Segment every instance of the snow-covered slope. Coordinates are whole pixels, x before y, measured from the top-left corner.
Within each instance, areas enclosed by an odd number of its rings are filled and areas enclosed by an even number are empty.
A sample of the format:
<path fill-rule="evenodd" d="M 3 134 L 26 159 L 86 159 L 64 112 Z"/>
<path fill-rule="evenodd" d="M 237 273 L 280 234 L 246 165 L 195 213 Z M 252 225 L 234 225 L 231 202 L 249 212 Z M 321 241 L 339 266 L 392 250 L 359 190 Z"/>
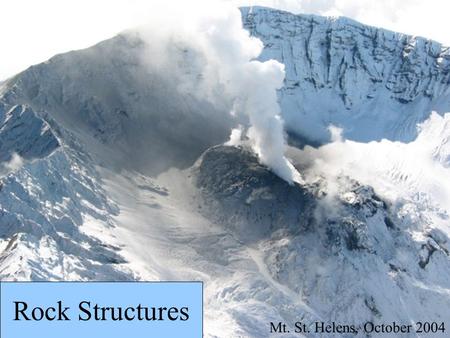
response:
<path fill-rule="evenodd" d="M 158 173 L 172 166 L 187 167 L 208 147 L 227 140 L 231 122 L 228 112 L 188 94 L 180 93 L 178 81 L 167 68 L 149 68 L 144 58 L 146 46 L 137 34 L 128 33 L 103 42 L 91 48 L 56 56 L 45 63 L 34 66 L 10 80 L 2 100 L 7 105 L 22 103 L 29 105 L 44 117 L 49 116 L 57 125 L 74 133 L 80 141 L 88 145 L 90 152 L 117 167 L 130 167 L 153 174 Z M 173 62 L 187 63 L 183 50 L 174 47 Z"/>
<path fill-rule="evenodd" d="M 59 146 L 58 141 L 51 131 L 48 125 L 43 120 L 38 118 L 35 113 L 29 107 L 18 105 L 7 111 L 2 111 L 6 107 L 0 107 L 0 122 L 1 126 L 0 131 L 0 161 L 2 162 L 11 160 L 11 156 L 15 153 L 26 159 L 37 158 L 41 158 L 48 155 Z"/>
<path fill-rule="evenodd" d="M 445 321 L 450 329 L 450 253 L 449 118 L 449 52 L 437 43 L 373 28 L 348 20 L 299 15 L 257 7 L 241 10 L 245 26 L 265 43 L 262 59 L 276 58 L 286 65 L 286 81 L 278 96 L 292 143 L 287 154 L 303 176 L 305 183 L 289 185 L 260 163 L 244 140 L 239 146 L 223 146 L 235 121 L 221 104 L 214 105 L 200 96 L 181 91 L 177 83 L 201 77 L 198 58 L 185 46 L 173 45 L 170 61 L 178 66 L 170 68 L 148 67 L 142 55 L 148 55 L 144 41 L 130 31 L 85 50 L 59 55 L 45 63 L 32 67 L 0 86 L 0 279 L 43 280 L 202 279 L 205 283 L 205 330 L 208 337 L 269 337 L 268 321 L 287 322 L 321 320 L 360 325 L 366 321 L 412 323 L 419 320 Z M 329 124 L 335 125 L 332 142 L 315 148 L 309 145 L 329 141 Z"/>
<path fill-rule="evenodd" d="M 312 142 L 329 141 L 328 125 L 332 124 L 344 129 L 344 137 L 360 141 L 380 140 L 385 137 L 392 140 L 411 141 L 416 137 L 416 125 L 426 119 L 433 109 L 442 113 L 450 111 L 450 50 L 436 42 L 363 25 L 346 18 L 327 18 L 309 15 L 297 15 L 260 7 L 242 8 L 244 26 L 255 36 L 264 42 L 265 48 L 260 58 L 265 60 L 274 58 L 286 65 L 285 87 L 280 91 L 280 101 L 287 129 Z"/>
<path fill-rule="evenodd" d="M 18 105 L 5 110 L 0 131 L 0 153 L 3 160 L 0 175 L 0 278 L 34 280 L 63 279 L 130 279 L 132 275 L 127 272 L 121 272 L 110 267 L 124 260 L 117 254 L 118 248 L 107 245 L 94 236 L 89 236 L 85 230 L 100 225 L 104 233 L 113 226 L 112 216 L 118 213 L 117 207 L 106 195 L 91 158 L 74 145 L 76 141 L 67 133 L 62 133 L 58 127 L 53 128 L 28 106 Z"/>

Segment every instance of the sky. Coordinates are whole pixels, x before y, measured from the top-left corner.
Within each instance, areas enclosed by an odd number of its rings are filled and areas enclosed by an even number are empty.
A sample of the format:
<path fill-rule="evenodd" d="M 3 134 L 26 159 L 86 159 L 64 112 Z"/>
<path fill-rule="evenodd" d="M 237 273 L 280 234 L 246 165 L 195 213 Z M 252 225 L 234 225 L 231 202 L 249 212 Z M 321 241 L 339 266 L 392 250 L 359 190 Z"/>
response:
<path fill-rule="evenodd" d="M 112 36 L 123 30 L 142 24 L 157 13 L 157 4 L 160 0 L 0 0 L 0 80 L 6 79 L 33 64 L 42 62 L 56 54 L 87 47 Z M 425 36 L 450 46 L 450 35 L 447 21 L 450 10 L 450 1 L 446 0 L 223 0 L 238 5 L 263 5 L 286 10 L 296 13 L 310 13 L 322 15 L 346 16 L 364 23 L 414 35 Z M 202 0 L 189 0 L 193 10 L 202 5 Z M 185 4 L 187 0 L 166 0 L 175 8 L 181 1 Z"/>

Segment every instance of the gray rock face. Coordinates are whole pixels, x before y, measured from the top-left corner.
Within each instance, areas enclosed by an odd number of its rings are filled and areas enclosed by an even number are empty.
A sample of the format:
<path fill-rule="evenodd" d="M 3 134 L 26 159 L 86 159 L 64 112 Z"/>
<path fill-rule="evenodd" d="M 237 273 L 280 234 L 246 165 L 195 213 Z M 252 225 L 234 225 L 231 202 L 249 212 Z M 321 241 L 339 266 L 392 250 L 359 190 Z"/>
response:
<path fill-rule="evenodd" d="M 46 122 L 37 116 L 33 110 L 28 106 L 18 105 L 13 107 L 6 112 L 0 112 L 0 162 L 9 161 L 13 152 L 26 159 L 42 158 L 47 156 L 59 146 L 59 142 Z"/>
<path fill-rule="evenodd" d="M 345 18 L 327 18 L 309 15 L 294 15 L 286 12 L 260 7 L 242 8 L 244 26 L 264 43 L 264 52 L 259 59 L 265 60 L 273 58 L 283 63 L 286 67 L 285 86 L 279 92 L 283 115 L 288 129 L 311 142 L 324 142 L 330 138 L 326 128 L 330 123 L 343 128 L 346 138 L 362 141 L 378 140 L 382 138 L 410 141 L 416 137 L 416 124 L 430 115 L 431 110 L 446 112 L 450 110 L 450 50 L 436 42 L 363 25 Z"/>
<path fill-rule="evenodd" d="M 368 226 L 368 221 L 374 217 L 380 221 L 379 227 L 385 231 L 396 228 L 389 216 L 387 204 L 378 197 L 370 187 L 362 186 L 356 182 L 343 177 L 342 182 L 343 189 L 334 202 L 333 206 L 326 205 L 326 189 L 319 183 L 310 186 L 297 184 L 290 185 L 259 163 L 254 154 L 242 148 L 223 146 L 216 146 L 206 151 L 192 170 L 195 178 L 195 184 L 202 194 L 202 211 L 208 218 L 213 219 L 219 224 L 227 226 L 240 238 L 255 241 L 269 237 L 278 232 L 288 236 L 299 236 L 314 233 L 325 251 L 338 253 L 346 249 L 350 251 L 365 250 L 372 253 L 376 251 L 374 244 L 380 240 Z"/>
<path fill-rule="evenodd" d="M 210 149 L 204 153 L 194 169 L 196 177 L 196 184 L 203 194 L 205 206 L 205 212 L 219 223 L 228 225 L 237 235 L 257 240 L 261 236 L 268 236 L 272 233 L 279 230 L 291 231 L 296 233 L 310 225 L 315 204 L 314 196 L 305 188 L 298 184 L 290 185 L 273 173 L 266 167 L 260 164 L 254 154 L 245 149 L 223 146 L 218 146 Z M 214 211 L 208 214 L 208 210 Z"/>

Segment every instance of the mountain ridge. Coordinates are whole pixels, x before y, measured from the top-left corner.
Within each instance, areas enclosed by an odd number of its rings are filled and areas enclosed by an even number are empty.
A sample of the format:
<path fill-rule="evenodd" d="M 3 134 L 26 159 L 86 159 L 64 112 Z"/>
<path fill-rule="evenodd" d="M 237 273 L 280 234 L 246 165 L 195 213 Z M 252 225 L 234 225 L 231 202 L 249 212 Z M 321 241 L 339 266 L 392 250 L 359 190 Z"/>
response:
<path fill-rule="evenodd" d="M 306 15 L 297 15 L 262 7 L 242 8 L 244 26 L 252 35 L 261 39 L 265 47 L 259 59 L 264 61 L 273 58 L 285 64 L 286 70 L 285 86 L 278 93 L 287 130 L 315 142 L 329 142 L 330 136 L 327 127 L 332 124 L 343 129 L 343 136 L 349 139 L 366 142 L 383 138 L 410 142 L 417 136 L 416 125 L 426 119 L 433 110 L 444 113 L 450 110 L 450 50 L 437 42 L 371 27 L 352 21 L 352 25 L 347 25 L 348 19 L 335 19 Z"/>

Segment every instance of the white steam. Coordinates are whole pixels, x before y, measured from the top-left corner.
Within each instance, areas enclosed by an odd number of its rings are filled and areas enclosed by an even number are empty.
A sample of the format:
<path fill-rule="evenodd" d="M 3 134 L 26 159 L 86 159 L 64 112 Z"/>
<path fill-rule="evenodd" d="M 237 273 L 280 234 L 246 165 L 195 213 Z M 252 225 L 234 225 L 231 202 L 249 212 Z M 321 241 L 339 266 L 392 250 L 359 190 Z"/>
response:
<path fill-rule="evenodd" d="M 20 157 L 17 153 L 13 153 L 10 160 L 6 162 L 0 163 L 0 177 L 6 175 L 11 172 L 14 172 L 18 170 L 23 166 L 24 162 L 24 161 L 21 156 Z"/>
<path fill-rule="evenodd" d="M 248 126 L 232 132 L 231 139 L 235 141 L 245 132 L 255 153 L 259 156 L 260 161 L 289 183 L 300 180 L 300 175 L 284 155 L 286 148 L 283 124 L 277 99 L 277 90 L 283 86 L 284 74 L 284 65 L 274 60 L 263 62 L 255 60 L 262 51 L 263 45 L 261 41 L 253 37 L 243 28 L 240 11 L 231 4 L 218 1 L 209 1 L 193 7 L 191 3 L 173 8 L 161 6 L 157 12 L 164 22 L 154 16 L 150 20 L 150 25 L 144 28 L 144 36 L 149 46 L 146 58 L 151 67 L 166 68 L 179 84 L 179 90 L 209 101 L 214 105 L 226 106 L 230 114 L 246 121 Z M 182 57 L 189 58 L 191 69 L 175 69 L 180 66 L 172 60 L 177 48 L 186 50 Z"/>
<path fill-rule="evenodd" d="M 342 132 L 343 134 L 343 129 L 333 125 L 331 125 L 328 128 L 329 133 L 330 131 L 330 138 L 332 142 L 341 142 L 343 141 Z"/>
<path fill-rule="evenodd" d="M 338 133 L 334 130 L 335 141 L 318 148 L 306 147 L 302 150 L 294 150 L 292 155 L 302 168 L 302 173 L 306 181 L 314 182 L 319 177 L 325 178 L 328 187 L 331 203 L 338 190 L 339 178 L 343 176 L 348 176 L 365 185 L 372 186 L 378 195 L 391 202 L 395 205 L 407 205 L 409 209 L 409 214 L 418 213 L 443 214 L 442 218 L 430 216 L 435 224 L 442 223 L 448 224 L 448 215 L 450 215 L 450 164 L 450 112 L 442 116 L 434 113 L 424 122 L 418 126 L 419 132 L 417 139 L 409 143 L 396 142 L 385 140 L 377 142 L 363 143 L 347 140 L 337 137 Z M 326 210 L 333 210 L 332 206 Z"/>
<path fill-rule="evenodd" d="M 242 138 L 243 129 L 242 125 L 237 126 L 239 127 L 233 129 L 231 132 L 229 141 L 225 143 L 225 145 L 232 146 L 237 146 L 241 144 Z"/>

